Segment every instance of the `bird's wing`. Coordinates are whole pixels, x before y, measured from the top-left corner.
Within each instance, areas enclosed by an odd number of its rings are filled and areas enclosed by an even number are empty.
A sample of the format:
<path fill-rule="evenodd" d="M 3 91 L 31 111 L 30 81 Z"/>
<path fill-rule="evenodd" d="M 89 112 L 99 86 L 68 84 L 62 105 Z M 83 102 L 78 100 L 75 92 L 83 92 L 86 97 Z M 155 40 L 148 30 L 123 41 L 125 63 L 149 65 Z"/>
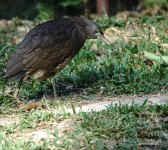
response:
<path fill-rule="evenodd" d="M 47 69 L 53 65 L 59 64 L 71 55 L 72 49 L 75 48 L 74 45 L 73 39 L 75 39 L 78 32 L 74 23 L 74 22 L 69 19 L 62 20 L 58 21 L 53 20 L 42 24 L 37 26 L 28 33 L 23 40 L 18 46 L 16 51 L 8 62 L 6 71 L 7 77 L 10 77 L 16 75 L 21 72 L 23 71 L 27 71 L 39 69 Z"/>

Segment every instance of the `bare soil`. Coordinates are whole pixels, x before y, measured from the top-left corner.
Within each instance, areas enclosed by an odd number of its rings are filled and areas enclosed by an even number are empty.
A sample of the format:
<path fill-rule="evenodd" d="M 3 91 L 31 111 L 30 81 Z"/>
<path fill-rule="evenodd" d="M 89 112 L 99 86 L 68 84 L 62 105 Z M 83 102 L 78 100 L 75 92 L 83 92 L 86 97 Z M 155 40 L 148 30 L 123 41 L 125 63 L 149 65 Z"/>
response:
<path fill-rule="evenodd" d="M 105 97 L 100 97 L 96 99 L 93 101 L 87 101 L 79 102 L 75 108 L 76 113 L 78 113 L 81 111 L 88 112 L 92 110 L 99 111 L 106 109 L 107 106 L 111 104 L 119 104 L 120 101 L 122 105 L 127 104 L 131 104 L 133 99 L 136 104 L 142 104 L 145 99 L 148 99 L 149 103 L 152 104 L 167 104 L 168 102 L 168 93 L 161 95 L 160 94 L 156 95 L 135 96 L 125 96 L 111 98 Z M 58 137 L 62 137 L 61 136 L 66 134 L 66 132 L 71 131 L 72 131 L 72 120 L 70 119 L 65 119 L 63 120 L 58 122 L 54 121 L 44 122 L 38 123 L 37 127 L 33 129 L 28 128 L 21 132 L 19 132 L 19 128 L 15 130 L 12 136 L 15 138 L 20 139 L 31 139 L 34 141 L 38 141 L 44 139 L 50 139 L 54 138 L 53 134 L 57 129 L 58 133 Z M 0 116 L 0 126 L 9 126 L 15 123 L 18 124 L 20 121 L 20 116 L 15 114 L 9 114 L 11 115 Z M 55 113 L 60 113 L 62 109 L 58 110 L 60 109 L 47 108 L 47 109 L 40 110 L 38 111 L 43 111 Z M 72 114 L 74 113 L 72 109 L 72 108 L 65 107 L 65 111 L 70 113 Z"/>

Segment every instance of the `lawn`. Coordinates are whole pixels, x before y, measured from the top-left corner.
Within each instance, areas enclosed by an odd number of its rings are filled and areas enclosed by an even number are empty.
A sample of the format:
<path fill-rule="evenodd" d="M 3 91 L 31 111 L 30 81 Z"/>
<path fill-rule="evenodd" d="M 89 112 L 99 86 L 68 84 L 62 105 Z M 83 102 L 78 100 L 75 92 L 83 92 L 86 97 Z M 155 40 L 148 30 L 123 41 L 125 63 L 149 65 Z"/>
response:
<path fill-rule="evenodd" d="M 0 29 L 0 123 L 0 149 L 93 149 L 124 149 L 151 148 L 166 149 L 168 128 L 167 124 L 168 106 L 164 105 L 159 106 L 153 105 L 149 105 L 146 100 L 141 106 L 134 104 L 130 106 L 118 106 L 110 105 L 106 110 L 98 112 L 81 113 L 77 114 L 70 114 L 65 111 L 61 113 L 56 113 L 48 112 L 43 108 L 26 112 L 18 108 L 12 99 L 8 94 L 14 91 L 17 86 L 17 82 L 9 82 L 5 77 L 5 68 L 6 62 L 9 58 L 12 52 L 16 50 L 16 45 L 27 31 L 27 28 L 32 27 L 38 23 L 23 21 L 15 18 L 5 27 Z M 160 94 L 168 92 L 168 77 L 167 75 L 168 71 L 166 62 L 155 61 L 145 56 L 144 51 L 152 53 L 159 56 L 168 56 L 168 26 L 167 28 L 168 21 L 166 17 L 160 16 L 150 17 L 152 16 L 146 16 L 139 18 L 113 18 L 106 17 L 100 18 L 96 18 L 96 22 L 103 28 L 106 37 L 113 43 L 109 46 L 97 40 L 88 40 L 75 58 L 70 63 L 66 68 L 56 75 L 57 89 L 59 96 L 58 100 L 53 101 L 52 88 L 49 80 L 41 82 L 33 80 L 26 81 L 22 86 L 19 95 L 19 99 L 25 102 L 41 100 L 50 109 L 56 109 L 65 105 L 71 107 L 83 101 L 91 102 L 99 96 L 106 97 L 112 97 L 125 94 L 126 95 Z M 29 139 L 30 134 L 37 135 L 33 132 L 40 131 L 47 131 L 47 138 L 43 138 L 38 141 L 33 135 L 33 139 Z"/>
<path fill-rule="evenodd" d="M 40 149 L 70 149 L 74 150 L 83 149 L 97 149 L 101 150 L 108 149 L 142 149 L 151 148 L 162 149 L 166 149 L 168 145 L 167 130 L 168 132 L 167 115 L 168 105 L 155 106 L 157 105 L 147 105 L 147 101 L 143 101 L 145 102 L 139 106 L 133 103 L 131 106 L 126 105 L 122 106 L 109 105 L 106 110 L 98 112 L 92 111 L 88 113 L 81 112 L 80 114 L 58 113 L 48 112 L 40 110 L 34 110 L 30 112 L 18 112 L 14 115 L 10 114 L 1 115 L 3 118 L 0 119 L 1 124 L 0 133 L 0 149 L 6 150 L 11 149 L 23 149 L 27 150 Z M 5 118 L 9 118 L 9 120 L 5 119 Z"/>

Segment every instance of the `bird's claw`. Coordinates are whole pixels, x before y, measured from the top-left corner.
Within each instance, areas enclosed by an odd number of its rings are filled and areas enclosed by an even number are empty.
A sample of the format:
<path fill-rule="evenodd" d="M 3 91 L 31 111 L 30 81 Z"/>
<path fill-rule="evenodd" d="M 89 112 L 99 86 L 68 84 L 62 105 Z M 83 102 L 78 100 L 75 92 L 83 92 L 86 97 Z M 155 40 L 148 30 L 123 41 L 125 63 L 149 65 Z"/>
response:
<path fill-rule="evenodd" d="M 17 98 L 15 94 L 14 95 L 10 94 L 5 94 L 8 96 L 14 99 L 18 106 L 22 105 L 26 104 L 25 103 L 21 101 Z"/>

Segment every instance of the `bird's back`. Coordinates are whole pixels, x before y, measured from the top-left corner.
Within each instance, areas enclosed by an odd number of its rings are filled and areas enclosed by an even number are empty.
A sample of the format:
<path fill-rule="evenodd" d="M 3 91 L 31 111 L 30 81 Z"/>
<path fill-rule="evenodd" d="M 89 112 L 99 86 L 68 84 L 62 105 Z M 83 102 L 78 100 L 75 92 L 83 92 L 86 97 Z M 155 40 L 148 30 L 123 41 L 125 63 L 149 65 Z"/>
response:
<path fill-rule="evenodd" d="M 7 64 L 6 75 L 9 79 L 13 80 L 17 80 L 23 78 L 26 74 L 35 76 L 36 79 L 43 80 L 47 78 L 55 75 L 55 73 L 59 71 L 66 66 L 67 63 L 73 58 L 83 45 L 86 39 L 82 36 L 79 30 L 74 21 L 69 18 L 61 18 L 49 21 L 48 21 L 39 25 L 34 28 L 28 33 L 20 44 L 18 44 L 16 52 L 13 54 Z"/>

